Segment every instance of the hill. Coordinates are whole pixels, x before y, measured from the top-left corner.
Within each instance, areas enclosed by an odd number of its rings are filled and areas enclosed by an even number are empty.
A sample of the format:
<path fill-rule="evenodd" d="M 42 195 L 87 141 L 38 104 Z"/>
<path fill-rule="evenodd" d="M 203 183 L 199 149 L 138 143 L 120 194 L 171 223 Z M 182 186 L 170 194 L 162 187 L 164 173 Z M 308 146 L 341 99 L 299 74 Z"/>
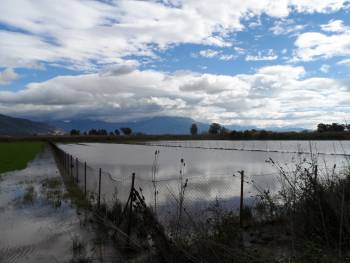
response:
<path fill-rule="evenodd" d="M 52 134 L 58 131 L 57 130 L 57 129 L 45 123 L 32 121 L 30 120 L 20 118 L 16 118 L 0 114 L 0 135 L 5 136 L 23 136 L 48 134 Z"/>

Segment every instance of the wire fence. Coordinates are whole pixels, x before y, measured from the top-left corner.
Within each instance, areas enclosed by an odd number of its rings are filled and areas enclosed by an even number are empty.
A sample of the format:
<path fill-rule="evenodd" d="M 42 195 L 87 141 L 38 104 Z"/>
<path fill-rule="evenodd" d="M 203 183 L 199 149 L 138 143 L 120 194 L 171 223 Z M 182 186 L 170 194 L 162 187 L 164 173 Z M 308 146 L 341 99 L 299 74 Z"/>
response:
<path fill-rule="evenodd" d="M 219 205 L 222 210 L 235 212 L 238 215 L 244 206 L 253 206 L 255 200 L 255 196 L 259 193 L 259 189 L 272 189 L 276 184 L 277 173 L 260 174 L 255 176 L 246 174 L 243 176 L 235 170 L 230 173 L 212 174 L 204 176 L 187 176 L 185 172 L 185 162 L 181 160 L 181 167 L 178 175 L 168 178 L 158 178 L 158 171 L 159 167 L 156 156 L 152 168 L 152 178 L 146 178 L 140 174 L 131 174 L 121 178 L 117 178 L 107 171 L 102 168 L 95 168 L 91 166 L 85 161 L 64 151 L 55 145 L 53 145 L 59 163 L 63 169 L 65 175 L 70 176 L 89 201 L 94 205 L 99 206 L 103 205 L 111 208 L 117 202 L 123 207 L 127 207 L 129 203 L 131 192 L 135 189 L 142 197 L 145 204 L 153 213 L 159 222 L 167 228 L 172 227 L 174 220 L 197 220 L 195 221 L 205 220 L 211 212 L 213 207 Z M 267 177 L 270 177 L 270 185 L 265 182 Z M 265 179 L 260 181 L 259 178 Z"/>

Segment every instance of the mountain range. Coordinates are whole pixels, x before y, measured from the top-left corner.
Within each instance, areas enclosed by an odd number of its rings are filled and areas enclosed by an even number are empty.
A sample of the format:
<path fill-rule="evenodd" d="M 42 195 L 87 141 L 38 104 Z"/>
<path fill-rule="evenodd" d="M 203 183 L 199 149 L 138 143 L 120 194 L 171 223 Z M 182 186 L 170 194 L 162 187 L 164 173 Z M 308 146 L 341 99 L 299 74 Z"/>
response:
<path fill-rule="evenodd" d="M 57 121 L 49 122 L 49 124 L 56 127 L 64 130 L 68 132 L 73 129 L 78 129 L 83 132 L 92 129 L 104 129 L 109 132 L 114 131 L 123 127 L 127 127 L 131 128 L 134 133 L 157 134 L 189 134 L 190 130 L 190 126 L 194 123 L 196 123 L 198 128 L 198 133 L 208 131 L 209 125 L 204 123 L 194 121 L 193 119 L 184 117 L 180 117 L 158 116 L 159 117 L 146 118 L 135 121 L 125 122 L 112 123 L 103 121 L 93 120 L 81 120 L 61 121 Z"/>
<path fill-rule="evenodd" d="M 55 134 L 64 132 L 68 133 L 73 129 L 77 129 L 83 132 L 92 129 L 104 129 L 110 132 L 123 127 L 130 127 L 134 133 L 157 134 L 189 134 L 191 125 L 196 122 L 199 133 L 207 132 L 209 127 L 209 123 L 197 122 L 190 118 L 185 117 L 167 116 L 162 116 L 147 118 L 126 122 L 119 122 L 113 123 L 104 121 L 84 119 L 78 119 L 66 121 L 61 120 L 41 122 L 18 118 L 11 117 L 0 114 L 0 135 L 13 135 L 11 136 L 46 134 Z M 255 129 L 260 130 L 255 126 L 251 126 L 227 125 L 226 128 L 230 130 L 235 130 L 239 131 Z M 282 132 L 287 131 L 300 131 L 305 129 L 300 128 L 284 127 L 270 127 L 265 130 L 269 130 Z"/>

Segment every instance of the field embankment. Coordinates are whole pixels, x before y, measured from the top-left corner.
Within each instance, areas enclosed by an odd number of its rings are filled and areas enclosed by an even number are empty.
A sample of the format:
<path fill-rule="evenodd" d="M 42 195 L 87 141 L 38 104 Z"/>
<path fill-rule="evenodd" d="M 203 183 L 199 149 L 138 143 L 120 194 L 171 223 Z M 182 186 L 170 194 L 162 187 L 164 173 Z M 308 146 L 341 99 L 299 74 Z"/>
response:
<path fill-rule="evenodd" d="M 8 171 L 24 169 L 29 161 L 33 160 L 38 153 L 42 150 L 44 146 L 44 142 L 35 142 L 20 141 L 16 142 L 0 142 L 0 174 Z"/>

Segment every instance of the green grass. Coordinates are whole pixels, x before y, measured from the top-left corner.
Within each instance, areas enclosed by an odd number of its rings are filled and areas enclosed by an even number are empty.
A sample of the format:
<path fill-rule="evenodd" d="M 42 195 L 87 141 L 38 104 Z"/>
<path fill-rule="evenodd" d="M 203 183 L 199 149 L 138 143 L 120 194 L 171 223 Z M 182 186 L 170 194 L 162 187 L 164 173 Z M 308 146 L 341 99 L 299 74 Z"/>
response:
<path fill-rule="evenodd" d="M 44 146 L 44 142 L 0 142 L 0 174 L 9 171 L 16 170 L 20 170 L 26 168 L 28 162 L 34 159 L 37 154 L 42 150 Z"/>

